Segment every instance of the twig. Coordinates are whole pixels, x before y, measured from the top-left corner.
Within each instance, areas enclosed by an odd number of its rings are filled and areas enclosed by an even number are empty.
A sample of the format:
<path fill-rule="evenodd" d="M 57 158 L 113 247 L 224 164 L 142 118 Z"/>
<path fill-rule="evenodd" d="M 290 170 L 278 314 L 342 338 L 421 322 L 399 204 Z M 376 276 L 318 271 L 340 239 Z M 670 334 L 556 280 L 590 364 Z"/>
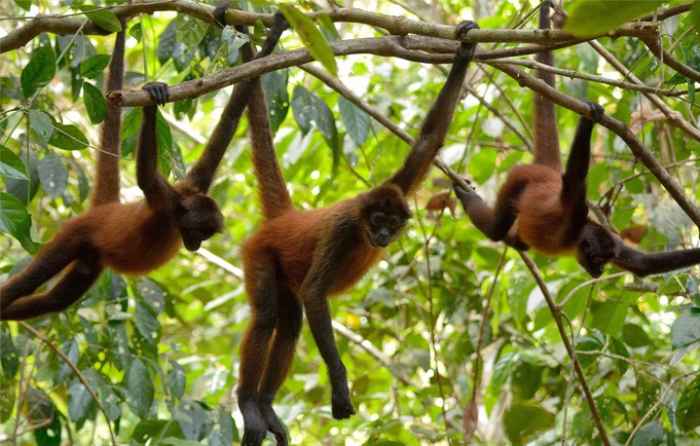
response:
<path fill-rule="evenodd" d="M 402 16 L 393 16 L 354 8 L 325 9 L 306 15 L 312 19 L 326 16 L 335 22 L 345 22 L 362 24 L 384 29 L 392 34 L 399 35 L 413 34 L 450 39 L 455 37 L 455 27 L 450 25 L 437 24 L 408 19 Z M 81 25 L 85 25 L 84 34 L 102 35 L 106 33 L 92 22 L 84 18 L 45 15 L 33 18 L 27 23 L 11 31 L 0 39 L 0 53 L 19 48 L 44 31 L 62 35 L 74 33 Z M 476 42 L 498 42 L 549 43 L 577 40 L 575 36 L 560 30 L 533 30 L 483 29 L 470 31 L 465 40 Z M 151 14 L 158 11 L 175 11 L 192 16 L 208 23 L 216 23 L 213 14 L 214 7 L 186 0 L 167 0 L 162 1 L 116 6 L 110 9 L 119 18 L 127 18 L 140 14 Z M 232 9 L 226 11 L 226 22 L 230 25 L 252 25 L 260 21 L 269 27 L 273 22 L 273 15 Z M 655 23 L 639 22 L 624 26 L 617 30 L 597 35 L 592 37 L 610 36 L 615 37 L 621 36 L 648 37 L 655 33 Z"/>
<path fill-rule="evenodd" d="M 86 378 L 71 360 L 47 338 L 30 325 L 22 321 L 19 324 L 19 325 L 44 343 L 62 359 L 71 370 L 75 373 L 79 380 L 84 386 L 94 400 L 97 406 L 103 414 L 106 420 L 111 440 L 112 446 L 117 446 L 118 444 L 111 426 L 110 420 L 105 409 L 93 388 L 89 384 Z"/>
<path fill-rule="evenodd" d="M 533 276 L 545 299 L 556 325 L 568 355 L 571 360 L 577 379 L 588 405 L 595 424 L 602 442 L 605 446 L 610 446 L 609 439 L 593 397 L 573 347 L 569 338 L 566 333 L 562 320 L 561 313 L 561 308 L 556 304 L 543 280 L 537 267 L 525 252 L 519 251 L 521 257 Z"/>
<path fill-rule="evenodd" d="M 540 63 L 535 61 L 503 59 L 498 62 L 527 67 L 528 68 L 541 70 L 572 78 L 583 79 L 614 86 L 629 90 L 640 91 L 652 93 L 667 96 L 678 96 L 688 93 L 684 91 L 663 90 L 655 87 L 613 79 L 601 76 L 578 72 L 574 70 L 563 69 Z"/>
<path fill-rule="evenodd" d="M 659 60 L 689 79 L 696 82 L 700 82 L 700 72 L 674 58 L 669 52 L 663 49 L 658 39 L 654 38 L 655 39 L 642 39 L 643 41 L 650 50 Z"/>
<path fill-rule="evenodd" d="M 696 127 L 684 119 L 680 113 L 672 110 L 656 95 L 652 93 L 643 92 L 642 94 L 648 98 L 662 113 L 667 116 L 670 122 L 696 140 L 700 142 L 700 130 Z M 588 41 L 589 45 L 595 49 L 602 57 L 624 76 L 639 85 L 644 85 L 642 81 L 638 78 L 620 61 L 610 52 L 597 42 L 593 41 Z"/>
<path fill-rule="evenodd" d="M 601 120 L 600 124 L 608 128 L 622 138 L 636 157 L 647 167 L 696 225 L 700 226 L 700 210 L 688 200 L 679 184 L 655 158 L 653 154 L 638 140 L 625 124 L 605 114 Z M 522 85 L 527 87 L 543 95 L 557 104 L 582 115 L 587 115 L 590 111 L 587 104 L 580 100 L 565 94 L 551 87 L 544 82 L 531 76 L 507 64 L 494 62 L 489 63 L 518 81 Z"/>

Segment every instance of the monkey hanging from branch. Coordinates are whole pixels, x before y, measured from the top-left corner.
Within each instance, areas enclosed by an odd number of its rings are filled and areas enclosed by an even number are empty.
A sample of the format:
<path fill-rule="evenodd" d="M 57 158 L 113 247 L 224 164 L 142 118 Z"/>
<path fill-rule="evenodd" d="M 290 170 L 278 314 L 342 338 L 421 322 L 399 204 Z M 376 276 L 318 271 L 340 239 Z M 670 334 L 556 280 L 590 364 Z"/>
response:
<path fill-rule="evenodd" d="M 183 179 L 172 185 L 157 171 L 156 125 L 157 106 L 168 101 L 168 86 L 158 82 L 147 84 L 143 87 L 151 96 L 154 104 L 145 107 L 137 153 L 137 182 L 146 199 L 130 203 L 119 203 L 120 107 L 109 105 L 107 116 L 101 130 L 101 148 L 97 158 L 96 184 L 89 209 L 82 214 L 65 222 L 51 241 L 46 244 L 26 267 L 0 286 L 0 320 L 15 320 L 26 319 L 52 312 L 62 311 L 88 291 L 106 266 L 125 274 L 142 275 L 160 267 L 174 256 L 182 244 L 190 251 L 198 250 L 202 242 L 222 230 L 223 218 L 215 201 L 207 195 L 216 170 L 232 138 L 251 95 L 250 81 L 243 81 L 236 86 L 200 158 Z M 108 77 L 106 91 L 120 90 L 123 82 L 124 58 L 124 30 L 117 34 Z M 261 57 L 271 53 L 288 23 L 278 14 L 260 53 Z M 34 293 L 43 284 L 59 274 L 58 282 L 46 292 Z M 240 48 L 244 59 L 252 56 L 252 41 Z"/>
<path fill-rule="evenodd" d="M 462 41 L 446 81 L 423 123 L 420 134 L 401 168 L 384 183 L 366 192 L 324 208 L 305 211 L 294 208 L 276 158 L 264 95 L 259 81 L 255 85 L 248 111 L 253 152 L 253 163 L 259 187 L 264 218 L 262 225 L 245 243 L 242 250 L 246 289 L 251 309 L 251 318 L 240 349 L 241 360 L 238 388 L 238 403 L 244 419 L 243 446 L 260 446 L 268 430 L 275 435 L 278 445 L 288 445 L 286 429 L 273 410 L 272 403 L 290 368 L 305 312 L 316 344 L 328 370 L 332 389 L 331 408 L 334 419 L 345 419 L 355 413 L 350 397 L 346 371 L 336 347 L 327 297 L 350 288 L 380 259 L 384 248 L 398 235 L 411 215 L 407 200 L 426 175 L 444 140 L 461 92 L 467 68 L 474 54 L 475 44 L 463 42 L 466 34 L 478 26 L 472 22 L 465 22 L 458 27 L 457 38 Z"/>
<path fill-rule="evenodd" d="M 534 118 L 535 148 L 533 164 L 514 166 L 500 190 L 494 207 L 488 206 L 474 189 L 464 187 L 455 180 L 454 185 L 456 193 L 472 223 L 493 241 L 504 241 L 517 249 L 532 249 L 550 256 L 573 254 L 584 269 L 593 277 L 601 276 L 605 264 L 609 262 L 638 276 L 666 272 L 700 263 L 700 249 L 689 249 L 658 253 L 645 253 L 628 246 L 621 237 L 589 217 L 586 196 L 586 181 L 590 160 L 590 142 L 594 123 L 600 120 L 604 112 L 601 106 L 590 103 L 589 115 L 580 118 L 564 173 L 562 169 L 554 105 L 548 98 L 536 93 Z M 540 29 L 550 29 L 550 2 L 543 2 L 540 12 Z M 535 56 L 540 63 L 553 65 L 552 51 L 544 51 Z M 554 87 L 554 74 L 538 69 L 537 76 L 548 84 Z"/>

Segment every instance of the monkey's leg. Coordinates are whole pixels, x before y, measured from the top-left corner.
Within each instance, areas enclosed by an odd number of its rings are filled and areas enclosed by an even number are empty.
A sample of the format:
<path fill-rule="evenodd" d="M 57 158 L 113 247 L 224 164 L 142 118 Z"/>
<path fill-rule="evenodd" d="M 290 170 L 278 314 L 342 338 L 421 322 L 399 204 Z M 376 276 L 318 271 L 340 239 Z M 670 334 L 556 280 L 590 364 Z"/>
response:
<path fill-rule="evenodd" d="M 78 258 L 80 251 L 80 243 L 77 239 L 77 235 L 69 231 L 57 233 L 54 239 L 44 246 L 24 269 L 10 278 L 0 289 L 0 312 L 17 299 L 24 296 L 28 296 L 43 284 L 58 274 L 72 262 Z"/>
<path fill-rule="evenodd" d="M 95 255 L 94 260 L 77 260 L 70 265 L 64 275 L 52 289 L 44 293 L 21 297 L 15 300 L 2 310 L 0 320 L 22 320 L 52 312 L 58 312 L 65 309 L 86 293 L 98 278 L 103 268 Z"/>
<path fill-rule="evenodd" d="M 262 415 L 268 425 L 268 429 L 275 435 L 278 446 L 288 446 L 288 436 L 285 426 L 279 419 L 273 409 L 272 403 L 277 392 L 288 374 L 294 355 L 295 347 L 301 331 L 303 319 L 302 307 L 291 292 L 280 290 L 277 323 L 273 337 L 267 363 L 259 389 L 259 407 Z"/>
<path fill-rule="evenodd" d="M 244 419 L 244 434 L 242 442 L 242 446 L 259 446 L 265 438 L 268 426 L 258 407 L 258 389 L 269 354 L 270 340 L 278 320 L 278 305 L 277 280 L 274 259 L 260 251 L 256 259 L 246 266 L 246 286 L 251 306 L 252 319 L 248 327 L 241 346 L 240 353 L 241 360 L 239 381 L 239 385 L 237 390 L 239 407 Z"/>

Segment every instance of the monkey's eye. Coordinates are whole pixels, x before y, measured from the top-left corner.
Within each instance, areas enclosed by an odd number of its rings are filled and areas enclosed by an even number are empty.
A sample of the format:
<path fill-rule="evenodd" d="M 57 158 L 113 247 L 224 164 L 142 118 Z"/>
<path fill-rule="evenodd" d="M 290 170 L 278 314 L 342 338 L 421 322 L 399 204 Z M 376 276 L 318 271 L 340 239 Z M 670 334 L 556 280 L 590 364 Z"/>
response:
<path fill-rule="evenodd" d="M 375 212 L 370 214 L 370 218 L 369 219 L 370 223 L 373 227 L 377 227 L 382 225 L 385 221 L 385 215 L 381 212 Z"/>
<path fill-rule="evenodd" d="M 403 225 L 404 222 L 396 215 L 392 215 L 389 220 L 389 223 L 392 228 L 397 228 Z"/>

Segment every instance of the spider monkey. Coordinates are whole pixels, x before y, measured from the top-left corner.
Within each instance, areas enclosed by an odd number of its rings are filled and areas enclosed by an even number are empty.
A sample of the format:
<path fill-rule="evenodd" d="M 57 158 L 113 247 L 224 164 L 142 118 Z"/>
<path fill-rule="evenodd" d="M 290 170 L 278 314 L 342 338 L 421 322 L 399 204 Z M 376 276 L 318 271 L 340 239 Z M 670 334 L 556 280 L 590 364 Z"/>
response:
<path fill-rule="evenodd" d="M 621 237 L 589 218 L 586 197 L 586 179 L 590 158 L 590 142 L 593 125 L 601 119 L 604 110 L 599 105 L 590 103 L 589 117 L 581 116 L 564 173 L 562 173 L 554 107 L 553 103 L 537 93 L 535 99 L 535 156 L 533 164 L 516 166 L 510 172 L 505 183 L 499 191 L 495 207 L 489 207 L 475 191 L 466 189 L 457 183 L 453 185 L 465 211 L 475 226 L 494 241 L 504 241 L 517 249 L 525 250 L 530 247 L 546 255 L 575 254 L 578 262 L 591 276 L 598 277 L 602 274 L 604 265 L 609 262 L 638 276 L 666 272 L 700 263 L 700 249 L 692 249 L 650 254 L 639 251 L 625 244 Z M 540 11 L 540 29 L 549 29 L 549 8 L 552 3 L 544 2 Z M 538 62 L 552 65 L 552 54 L 548 51 L 536 55 Z M 537 76 L 554 87 L 554 74 L 539 70 Z"/>
<path fill-rule="evenodd" d="M 146 199 L 131 203 L 120 203 L 118 165 L 120 108 L 111 106 L 102 130 L 102 151 L 98 156 L 96 186 L 90 210 L 64 223 L 54 239 L 45 245 L 25 269 L 9 279 L 0 289 L 0 320 L 27 319 L 47 313 L 61 311 L 80 298 L 92 285 L 106 266 L 126 274 L 144 274 L 161 266 L 174 256 L 182 244 L 190 251 L 198 250 L 202 242 L 223 229 L 223 217 L 215 201 L 207 195 L 215 173 L 252 93 L 249 80 L 236 86 L 200 158 L 184 178 L 172 186 L 157 170 L 156 129 L 157 106 L 168 100 L 168 86 L 158 82 L 146 84 L 143 88 L 150 94 L 154 104 L 145 107 L 137 152 L 137 182 Z M 124 65 L 124 32 L 117 35 L 107 83 L 107 90 L 121 89 Z M 287 25 L 283 20 L 276 20 L 269 33 L 259 56 L 270 54 Z M 52 288 L 42 293 L 34 293 L 37 288 L 64 270 L 64 274 Z M 241 48 L 242 55 L 252 57 L 252 45 L 248 43 Z"/>
<path fill-rule="evenodd" d="M 411 215 L 406 197 L 414 192 L 427 173 L 432 162 L 443 143 L 457 103 L 468 66 L 474 54 L 475 43 L 461 43 L 445 84 L 423 123 L 419 137 L 401 168 L 384 183 L 368 191 L 325 208 L 303 211 L 294 208 L 276 158 L 264 95 L 260 83 L 256 82 L 248 110 L 255 173 L 259 184 L 264 220 L 261 227 L 244 244 L 242 250 L 246 289 L 251 309 L 251 319 L 240 349 L 241 363 L 237 393 L 239 406 L 244 419 L 243 446 L 260 446 L 268 430 L 274 434 L 278 445 L 289 445 L 286 429 L 273 410 L 272 403 L 289 370 L 305 312 L 316 344 L 327 367 L 332 389 L 331 407 L 334 419 L 345 419 L 355 413 L 350 397 L 346 373 L 335 344 L 327 296 L 340 293 L 355 284 L 381 256 L 384 248 L 398 235 Z M 457 35 L 460 39 L 478 25 L 465 21 L 458 28 Z"/>

